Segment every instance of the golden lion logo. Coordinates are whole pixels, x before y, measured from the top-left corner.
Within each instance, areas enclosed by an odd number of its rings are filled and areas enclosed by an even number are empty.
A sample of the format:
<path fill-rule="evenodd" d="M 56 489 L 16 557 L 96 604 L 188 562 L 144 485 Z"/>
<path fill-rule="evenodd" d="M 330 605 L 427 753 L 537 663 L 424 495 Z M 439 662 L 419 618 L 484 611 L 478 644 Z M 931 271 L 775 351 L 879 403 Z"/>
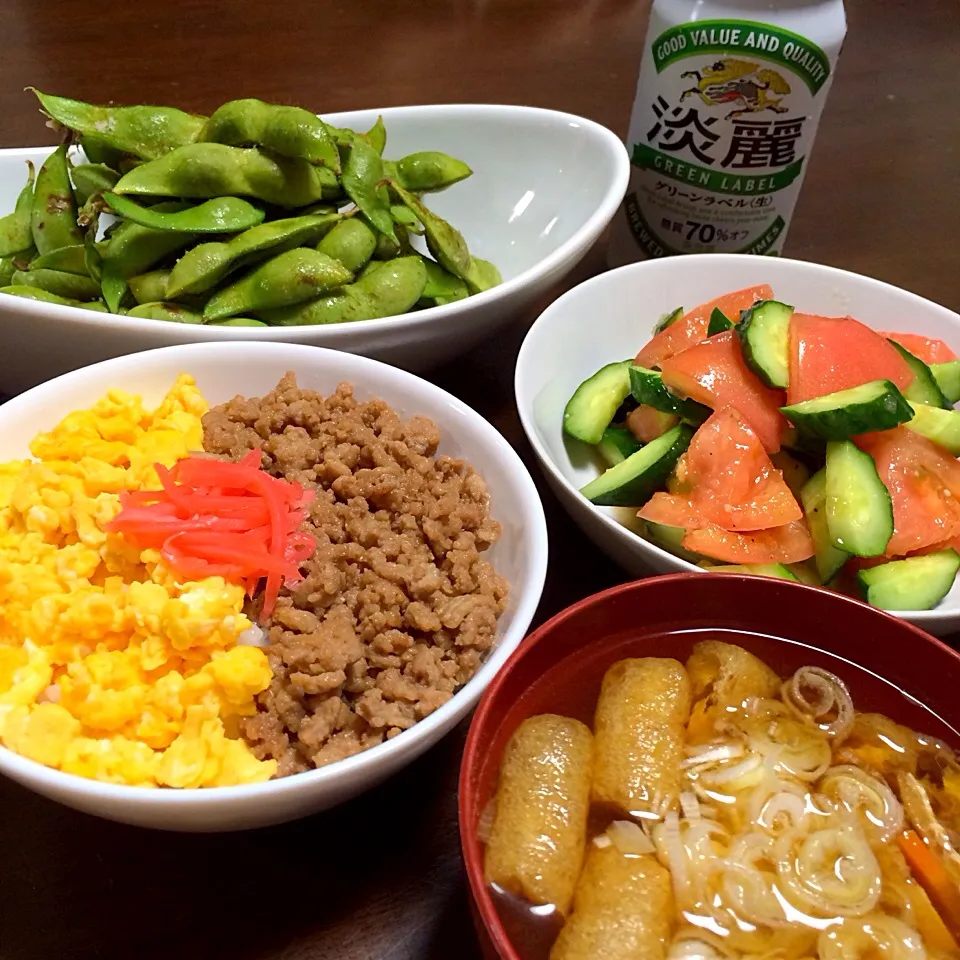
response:
<path fill-rule="evenodd" d="M 681 100 L 696 94 L 709 106 L 717 106 L 725 104 L 740 104 L 741 108 L 728 113 L 725 119 L 731 119 L 747 114 L 770 110 L 777 113 L 787 112 L 787 108 L 780 105 L 784 96 L 792 91 L 786 80 L 777 72 L 747 61 L 729 58 L 720 60 L 697 71 L 685 71 L 681 77 L 695 79 L 698 85 L 683 92 Z"/>

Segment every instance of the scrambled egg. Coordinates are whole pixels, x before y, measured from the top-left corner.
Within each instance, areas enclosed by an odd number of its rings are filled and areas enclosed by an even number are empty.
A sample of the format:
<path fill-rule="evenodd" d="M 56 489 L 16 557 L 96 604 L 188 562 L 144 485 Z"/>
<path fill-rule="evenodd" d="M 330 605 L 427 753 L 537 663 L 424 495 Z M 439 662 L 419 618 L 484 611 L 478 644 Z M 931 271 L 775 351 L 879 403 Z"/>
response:
<path fill-rule="evenodd" d="M 120 511 L 120 491 L 159 488 L 154 463 L 168 466 L 202 447 L 201 417 L 208 407 L 191 378 L 182 374 L 157 410 L 146 410 L 138 397 L 112 390 L 91 409 L 71 413 L 51 431 L 37 436 L 30 447 L 34 460 L 0 463 L 0 741 L 10 749 L 51 767 L 97 780 L 143 786 L 202 787 L 265 781 L 275 773 L 275 761 L 259 761 L 236 735 L 237 718 L 255 713 L 254 696 L 268 686 L 272 674 L 262 649 L 236 644 L 241 633 L 252 625 L 243 613 L 243 588 L 216 577 L 180 584 L 162 564 L 158 550 L 139 550 L 103 526 Z"/>

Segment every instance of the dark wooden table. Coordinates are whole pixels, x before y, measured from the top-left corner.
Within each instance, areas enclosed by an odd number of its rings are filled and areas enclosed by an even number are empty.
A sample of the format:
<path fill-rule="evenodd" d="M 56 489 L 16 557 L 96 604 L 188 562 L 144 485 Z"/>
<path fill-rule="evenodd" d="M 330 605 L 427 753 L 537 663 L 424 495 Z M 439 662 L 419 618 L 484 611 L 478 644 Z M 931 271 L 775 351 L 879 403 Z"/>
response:
<path fill-rule="evenodd" d="M 153 833 L 100 821 L 57 806 L 4 780 L 0 782 L 0 960 L 80 960 L 84 958 L 232 958 L 236 960 L 474 960 L 478 954 L 467 906 L 456 824 L 456 783 L 464 728 L 393 780 L 344 808 L 283 827 L 236 835 L 186 836 Z M 318 111 L 433 102 L 504 102 L 540 105 L 583 114 L 625 134 L 648 12 L 646 0 L 421 0 L 417 3 L 195 0 L 92 4 L 78 0 L 5 0 L 0 7 L 0 147 L 51 142 L 25 84 L 91 101 L 159 102 L 207 113 L 224 100 L 246 96 L 297 103 Z M 955 87 L 960 54 L 960 7 L 955 0 L 848 0 L 849 34 L 787 246 L 787 254 L 851 269 L 895 283 L 953 307 L 960 307 L 960 120 Z M 511 383 L 516 351 L 535 310 L 509 334 L 433 378 L 486 415 L 518 447 L 540 480 L 514 411 Z M 552 537 L 550 571 L 538 623 L 577 599 L 625 579 L 571 524 L 550 494 L 541 485 Z M 602 268 L 599 247 L 566 285 Z"/>

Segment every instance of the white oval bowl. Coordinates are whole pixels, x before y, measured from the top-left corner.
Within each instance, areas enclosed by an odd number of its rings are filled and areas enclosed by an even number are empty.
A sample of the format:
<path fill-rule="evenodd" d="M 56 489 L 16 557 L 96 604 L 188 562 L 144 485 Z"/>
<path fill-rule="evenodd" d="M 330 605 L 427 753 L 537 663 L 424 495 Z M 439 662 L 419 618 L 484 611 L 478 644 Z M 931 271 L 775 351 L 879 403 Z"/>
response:
<path fill-rule="evenodd" d="M 505 281 L 494 289 L 458 302 L 391 318 L 335 325 L 265 328 L 218 327 L 182 324 L 105 314 L 0 294 L 0 327 L 4 342 L 4 363 L 0 368 L 0 391 L 14 393 L 78 367 L 112 357 L 166 345 L 204 341 L 275 341 L 312 344 L 369 356 L 413 370 L 425 370 L 469 350 L 519 314 L 525 306 L 568 273 L 590 249 L 614 215 L 626 190 L 630 164 L 624 144 L 609 130 L 593 121 L 561 112 L 525 106 L 452 104 L 367 110 L 324 115 L 332 124 L 367 130 L 382 112 L 388 136 L 386 155 L 394 159 L 424 149 L 440 150 L 465 160 L 475 172 L 468 180 L 427 198 L 428 205 L 462 232 L 473 254 L 497 264 Z M 0 150 L 0 215 L 11 210 L 25 179 L 25 159 L 40 165 L 52 147 Z"/>
<path fill-rule="evenodd" d="M 470 712 L 490 680 L 523 638 L 542 594 L 547 562 L 547 530 L 542 506 L 531 476 L 509 443 L 481 416 L 452 395 L 414 375 L 367 358 L 296 344 L 211 343 L 176 346 L 109 360 L 59 377 L 0 406 L 0 462 L 29 455 L 28 444 L 37 432 L 51 428 L 69 411 L 89 407 L 110 387 L 141 395 L 147 404 L 157 404 L 180 372 L 191 373 L 210 404 L 225 402 L 238 394 L 257 397 L 270 391 L 286 371 L 295 370 L 300 386 L 329 394 L 341 381 L 353 382 L 358 399 L 382 398 L 404 416 L 423 414 L 433 419 L 443 433 L 439 452 L 466 460 L 484 477 L 490 491 L 492 515 L 503 525 L 502 538 L 487 555 L 510 584 L 509 605 L 499 621 L 497 644 L 474 677 L 443 706 L 405 732 L 362 753 L 323 768 L 260 784 L 195 790 L 149 789 L 101 783 L 48 768 L 0 747 L 0 772 L 37 792 L 73 808 L 113 820 L 154 828 L 193 831 L 244 829 L 283 822 L 334 806 L 387 778 L 432 746 Z"/>
<path fill-rule="evenodd" d="M 562 410 L 577 386 L 604 364 L 635 355 L 649 338 L 660 315 L 682 304 L 689 308 L 730 291 L 764 282 L 771 283 L 776 297 L 810 314 L 852 315 L 875 329 L 922 333 L 943 339 L 960 355 L 960 316 L 944 307 L 884 282 L 819 264 L 762 256 L 708 254 L 679 256 L 625 266 L 590 279 L 557 299 L 535 321 L 521 346 L 515 373 L 515 393 L 519 416 L 549 484 L 573 520 L 605 552 L 630 573 L 639 576 L 680 571 L 707 572 L 645 540 L 636 531 L 634 510 L 594 506 L 577 491 L 600 472 L 587 447 L 562 433 Z M 936 609 L 896 614 L 938 636 L 960 629 L 960 581 Z"/>

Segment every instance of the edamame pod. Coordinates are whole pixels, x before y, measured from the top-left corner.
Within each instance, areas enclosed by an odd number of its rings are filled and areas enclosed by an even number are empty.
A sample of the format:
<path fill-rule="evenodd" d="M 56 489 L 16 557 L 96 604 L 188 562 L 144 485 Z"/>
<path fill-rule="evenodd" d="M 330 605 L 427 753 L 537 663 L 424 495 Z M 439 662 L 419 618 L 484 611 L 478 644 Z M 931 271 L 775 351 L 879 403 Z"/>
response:
<path fill-rule="evenodd" d="M 247 98 L 228 102 L 217 109 L 209 118 L 198 139 L 207 142 L 215 142 L 235 146 L 260 146 L 278 155 L 301 159 L 330 168 L 336 174 L 340 173 L 340 159 L 336 144 L 327 127 L 317 116 L 300 107 L 269 104 L 257 99 Z"/>
<path fill-rule="evenodd" d="M 472 175 L 472 169 L 464 162 L 438 151 L 424 151 L 409 155 L 396 162 L 396 179 L 405 189 L 419 193 L 442 191 Z"/>
<path fill-rule="evenodd" d="M 265 215 L 263 210 L 238 197 L 219 197 L 194 206 L 171 212 L 159 212 L 154 208 L 146 208 L 127 198 L 113 193 L 104 193 L 103 198 L 112 211 L 120 217 L 155 230 L 191 232 L 196 234 L 209 233 L 235 233 L 248 229 L 263 222 Z"/>
<path fill-rule="evenodd" d="M 401 204 L 392 204 L 390 207 L 391 216 L 396 224 L 403 227 L 408 231 L 418 235 L 422 235 L 424 231 L 421 223 L 411 211 L 405 206 Z"/>
<path fill-rule="evenodd" d="M 425 307 L 439 306 L 469 297 L 469 291 L 466 283 L 445 270 L 438 264 L 427 258 L 423 258 L 426 271 L 426 283 L 420 299 L 417 305 Z"/>
<path fill-rule="evenodd" d="M 38 257 L 31 262 L 29 268 L 30 270 L 49 269 L 71 273 L 83 276 L 90 276 L 86 261 L 86 249 L 84 244 L 77 244 L 58 249 Z"/>
<path fill-rule="evenodd" d="M 34 189 L 31 213 L 31 227 L 33 242 L 41 255 L 63 247 L 83 243 L 83 235 L 77 223 L 78 211 L 70 182 L 67 161 L 67 145 L 63 144 L 50 155 L 40 168 Z"/>
<path fill-rule="evenodd" d="M 470 293 L 475 294 L 482 292 L 498 285 L 503 281 L 498 269 L 493 263 L 471 256 L 471 264 L 465 279 Z"/>
<path fill-rule="evenodd" d="M 126 311 L 127 316 L 181 323 L 198 324 L 202 323 L 203 319 L 201 315 L 192 311 L 180 304 L 164 302 L 151 302 L 138 305 Z"/>
<path fill-rule="evenodd" d="M 91 310 L 99 312 L 107 312 L 107 307 L 99 301 L 85 302 L 60 296 L 37 287 L 18 285 L 0 286 L 0 292 L 28 299 Z"/>
<path fill-rule="evenodd" d="M 97 300 L 100 295 L 100 285 L 91 278 L 56 270 L 42 269 L 26 271 L 16 270 L 11 279 L 11 285 L 20 286 L 35 287 L 58 296 L 74 300 L 84 301 Z"/>
<path fill-rule="evenodd" d="M 324 253 L 308 248 L 297 248 L 280 254 L 210 298 L 203 311 L 204 320 L 217 320 L 244 313 L 283 307 L 314 299 L 323 293 L 350 283 L 354 274 L 340 262 Z"/>
<path fill-rule="evenodd" d="M 111 312 L 117 312 L 127 291 L 127 278 L 146 272 L 166 257 L 186 248 L 196 237 L 196 233 L 176 231 L 159 231 L 126 220 L 113 235 L 104 249 L 101 282 L 103 296 Z M 159 212 L 176 212 L 185 208 L 186 204 L 174 201 L 156 205 L 153 209 Z"/>
<path fill-rule="evenodd" d="M 16 269 L 12 256 L 0 257 L 0 287 L 5 287 L 10 284 L 14 273 Z"/>
<path fill-rule="evenodd" d="M 361 218 L 350 218 L 339 223 L 330 230 L 317 246 L 317 250 L 339 261 L 351 272 L 356 273 L 370 260 L 377 246 L 378 236 Z"/>
<path fill-rule="evenodd" d="M 131 293 L 139 305 L 171 299 L 168 293 L 168 281 L 171 273 L 170 269 L 158 269 L 128 278 L 127 282 Z"/>
<path fill-rule="evenodd" d="M 196 141 L 206 122 L 206 118 L 189 114 L 175 108 L 151 106 L 98 106 L 66 98 L 47 95 L 31 87 L 46 113 L 63 126 L 88 138 L 95 144 L 146 160 L 153 160 L 180 146 Z"/>
<path fill-rule="evenodd" d="M 35 176 L 33 163 L 27 160 L 28 172 L 28 181 L 21 191 L 16 202 L 14 211 L 0 219 L 0 257 L 5 257 L 29 249 L 33 244 L 31 221 Z"/>
<path fill-rule="evenodd" d="M 117 195 L 146 195 L 204 199 L 226 196 L 248 196 L 282 207 L 301 207 L 326 199 L 335 199 L 342 195 L 339 179 L 331 170 L 297 159 L 269 156 L 256 149 L 235 147 L 217 143 L 205 142 L 182 146 L 125 174 L 114 187 Z"/>
<path fill-rule="evenodd" d="M 377 153 L 382 156 L 387 143 L 387 134 L 383 120 L 382 115 L 378 115 L 377 120 L 371 129 L 361 136 Z"/>
<path fill-rule="evenodd" d="M 251 318 L 239 317 L 234 317 L 226 320 L 212 321 L 206 325 L 211 326 L 246 327 L 267 327 L 268 325 L 262 321 Z"/>
<path fill-rule="evenodd" d="M 347 153 L 343 168 L 342 179 L 344 191 L 376 229 L 391 241 L 397 241 L 387 193 L 378 188 L 384 177 L 382 161 L 379 154 L 366 140 L 358 138 L 346 149 Z"/>
<path fill-rule="evenodd" d="M 204 243 L 188 251 L 175 265 L 168 280 L 167 299 L 178 299 L 184 294 L 197 294 L 210 290 L 234 270 L 263 258 L 267 254 L 314 243 L 344 219 L 339 214 L 294 217 L 261 224 L 233 237 L 229 241 Z"/>
<path fill-rule="evenodd" d="M 108 146 L 102 141 L 91 135 L 80 136 L 80 146 L 87 160 L 92 164 L 102 165 L 119 171 L 119 164 L 124 160 L 125 156 L 123 152 Z"/>
<path fill-rule="evenodd" d="M 398 199 L 414 213 L 424 227 L 429 250 L 442 267 L 455 276 L 465 280 L 470 270 L 471 257 L 463 236 L 445 220 L 433 213 L 425 206 L 417 195 L 409 191 L 393 179 L 390 183 L 390 188 L 396 195 Z"/>
<path fill-rule="evenodd" d="M 349 322 L 395 316 L 409 311 L 421 296 L 426 280 L 426 270 L 422 259 L 418 256 L 399 258 L 384 264 L 336 293 L 301 305 L 272 310 L 258 311 L 260 318 L 272 325 L 307 325 Z"/>
<path fill-rule="evenodd" d="M 115 170 L 103 164 L 87 163 L 73 166 L 70 171 L 76 197 L 79 204 L 84 205 L 91 197 L 110 191 L 119 180 L 120 174 Z"/>

